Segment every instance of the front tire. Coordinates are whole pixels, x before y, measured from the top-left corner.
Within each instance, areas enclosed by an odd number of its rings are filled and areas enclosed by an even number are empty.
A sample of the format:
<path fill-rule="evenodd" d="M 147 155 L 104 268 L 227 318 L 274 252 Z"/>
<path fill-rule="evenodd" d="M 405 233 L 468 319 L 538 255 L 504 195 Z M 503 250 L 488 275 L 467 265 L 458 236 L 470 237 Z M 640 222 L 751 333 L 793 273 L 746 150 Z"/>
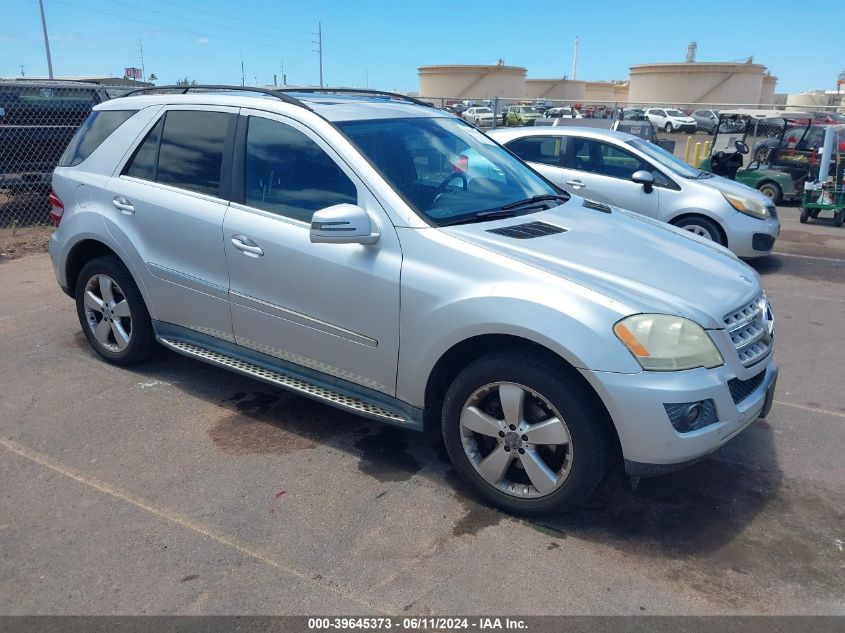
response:
<path fill-rule="evenodd" d="M 723 246 L 726 246 L 725 240 L 719 227 L 714 221 L 702 216 L 686 217 L 672 224 L 677 227 L 691 232 L 702 237 L 709 239 Z"/>
<path fill-rule="evenodd" d="M 149 314 L 139 290 L 126 267 L 115 257 L 98 257 L 85 264 L 78 275 L 75 293 L 78 317 L 84 333 L 89 343 L 105 360 L 118 365 L 130 365 L 144 361 L 152 355 L 156 348 L 156 341 Z"/>
<path fill-rule="evenodd" d="M 666 125 L 664 127 L 664 131 L 667 133 L 671 133 L 674 131 L 673 127 L 671 123 L 666 123 Z"/>
<path fill-rule="evenodd" d="M 596 489 L 607 469 L 610 441 L 608 416 L 574 371 L 540 357 L 515 350 L 489 354 L 472 363 L 459 374 L 448 390 L 442 409 L 442 432 L 450 459 L 461 476 L 484 499 L 507 512 L 536 516 L 574 510 Z"/>

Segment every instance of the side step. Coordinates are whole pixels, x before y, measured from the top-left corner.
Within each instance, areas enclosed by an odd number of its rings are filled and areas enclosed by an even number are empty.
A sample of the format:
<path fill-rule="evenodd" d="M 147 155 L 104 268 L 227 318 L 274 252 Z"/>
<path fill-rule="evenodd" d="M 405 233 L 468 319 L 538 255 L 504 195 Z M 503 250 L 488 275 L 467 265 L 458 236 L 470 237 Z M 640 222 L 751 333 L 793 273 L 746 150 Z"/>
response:
<path fill-rule="evenodd" d="M 412 421 L 400 414 L 362 399 L 347 395 L 310 382 L 236 358 L 183 341 L 160 337 L 159 341 L 165 346 L 181 354 L 249 376 L 344 410 L 383 422 L 406 427 L 416 426 Z"/>

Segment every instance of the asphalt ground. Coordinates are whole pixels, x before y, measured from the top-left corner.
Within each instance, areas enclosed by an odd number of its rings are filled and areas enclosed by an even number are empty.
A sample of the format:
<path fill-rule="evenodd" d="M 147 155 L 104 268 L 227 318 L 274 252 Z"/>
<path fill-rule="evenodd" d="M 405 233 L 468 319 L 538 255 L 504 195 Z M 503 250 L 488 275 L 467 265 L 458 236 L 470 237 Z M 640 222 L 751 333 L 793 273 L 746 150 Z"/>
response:
<path fill-rule="evenodd" d="M 163 350 L 141 368 L 121 369 L 102 362 L 82 337 L 72 301 L 57 288 L 46 254 L 0 262 L 0 614 L 734 614 L 845 614 L 845 318 L 845 229 L 823 224 L 798 224 L 796 207 L 783 207 L 783 231 L 774 255 L 756 263 L 776 312 L 780 379 L 773 411 L 711 457 L 679 473 L 645 480 L 632 492 L 621 476 L 611 476 L 576 515 L 531 522 L 484 507 L 458 480 L 439 445 Z"/>

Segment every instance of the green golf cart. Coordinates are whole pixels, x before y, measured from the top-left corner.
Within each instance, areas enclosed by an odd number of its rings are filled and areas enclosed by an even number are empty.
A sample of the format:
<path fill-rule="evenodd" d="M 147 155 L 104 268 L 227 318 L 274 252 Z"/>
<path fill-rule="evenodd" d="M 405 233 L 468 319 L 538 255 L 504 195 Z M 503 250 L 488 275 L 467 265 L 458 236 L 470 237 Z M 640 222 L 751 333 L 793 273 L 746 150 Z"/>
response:
<path fill-rule="evenodd" d="M 801 200 L 804 183 L 811 181 L 818 169 L 816 148 L 805 147 L 805 138 L 810 125 L 796 125 L 796 121 L 807 122 L 813 118 L 809 113 L 778 110 L 737 109 L 720 111 L 719 124 L 714 129 L 709 155 L 700 164 L 701 169 L 740 182 L 758 190 L 776 203 L 787 200 Z M 748 142 L 754 142 L 755 150 L 751 155 L 753 159 L 745 166 L 745 157 L 749 152 Z M 778 139 L 775 144 L 765 139 Z"/>

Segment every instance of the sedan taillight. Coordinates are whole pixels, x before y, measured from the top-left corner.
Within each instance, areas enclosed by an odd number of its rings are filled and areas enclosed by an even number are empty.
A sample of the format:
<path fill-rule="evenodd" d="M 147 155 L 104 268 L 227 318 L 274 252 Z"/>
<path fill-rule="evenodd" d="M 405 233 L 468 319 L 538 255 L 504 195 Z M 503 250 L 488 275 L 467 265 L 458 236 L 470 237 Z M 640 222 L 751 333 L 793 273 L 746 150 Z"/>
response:
<path fill-rule="evenodd" d="M 62 202 L 54 191 L 51 191 L 49 195 L 50 212 L 49 215 L 54 226 L 58 227 L 62 218 L 64 210 L 64 206 Z"/>

